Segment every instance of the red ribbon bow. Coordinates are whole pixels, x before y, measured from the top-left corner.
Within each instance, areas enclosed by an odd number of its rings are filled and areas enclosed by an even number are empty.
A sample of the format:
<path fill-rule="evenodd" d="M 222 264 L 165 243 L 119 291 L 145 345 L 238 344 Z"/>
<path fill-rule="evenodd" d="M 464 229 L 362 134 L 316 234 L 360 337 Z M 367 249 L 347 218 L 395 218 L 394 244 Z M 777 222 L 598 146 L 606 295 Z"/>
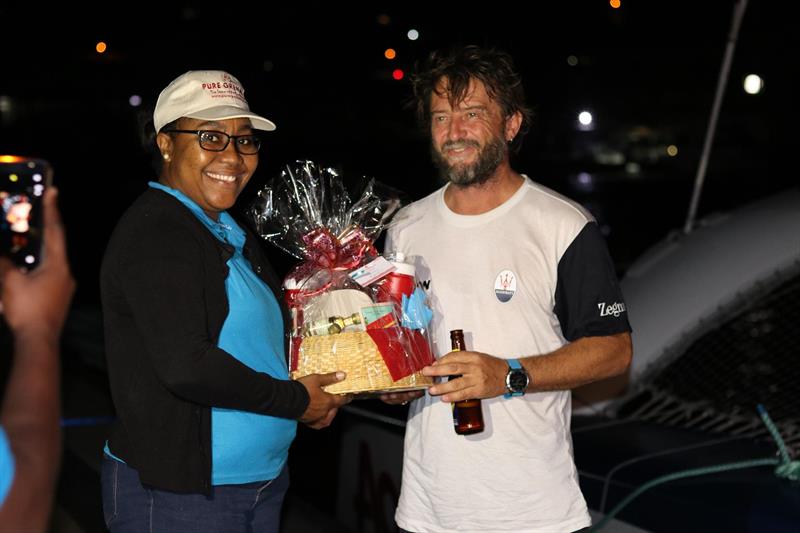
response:
<path fill-rule="evenodd" d="M 309 278 L 319 270 L 350 270 L 360 265 L 365 256 L 377 256 L 377 251 L 371 241 L 360 228 L 353 226 L 344 231 L 338 237 L 334 236 L 328 228 L 318 228 L 304 235 L 302 239 L 306 246 L 306 260 L 295 268 L 288 276 L 300 282 Z M 303 291 L 306 295 L 317 294 L 329 288 L 332 276 L 328 276 L 328 281 L 320 288 L 312 287 L 304 288 Z"/>

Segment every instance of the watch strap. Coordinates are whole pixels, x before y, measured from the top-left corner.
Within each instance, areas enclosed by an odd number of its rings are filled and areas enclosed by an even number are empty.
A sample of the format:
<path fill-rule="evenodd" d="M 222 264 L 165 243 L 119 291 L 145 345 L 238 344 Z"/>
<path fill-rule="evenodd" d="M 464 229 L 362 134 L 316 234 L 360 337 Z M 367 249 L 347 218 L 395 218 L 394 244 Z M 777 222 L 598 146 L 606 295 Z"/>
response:
<path fill-rule="evenodd" d="M 509 367 L 506 379 L 506 386 L 508 390 L 503 396 L 504 398 L 508 399 L 516 396 L 520 396 L 524 395 L 524 391 L 514 391 L 510 390 L 510 386 L 509 378 L 511 373 L 515 371 L 520 371 L 525 372 L 519 360 L 514 358 L 506 360 Z"/>

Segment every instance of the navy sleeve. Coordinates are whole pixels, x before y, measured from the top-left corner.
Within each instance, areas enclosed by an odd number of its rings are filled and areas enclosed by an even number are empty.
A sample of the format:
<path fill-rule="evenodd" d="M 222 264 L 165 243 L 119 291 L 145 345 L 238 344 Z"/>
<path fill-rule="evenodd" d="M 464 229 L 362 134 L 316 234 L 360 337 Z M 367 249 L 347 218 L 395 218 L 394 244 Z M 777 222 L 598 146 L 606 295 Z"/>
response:
<path fill-rule="evenodd" d="M 585 225 L 561 257 L 558 264 L 554 311 L 560 322 L 563 336 L 570 342 L 586 336 L 605 336 L 630 331 L 625 304 L 620 290 L 613 263 L 607 249 L 605 241 L 594 221 Z"/>

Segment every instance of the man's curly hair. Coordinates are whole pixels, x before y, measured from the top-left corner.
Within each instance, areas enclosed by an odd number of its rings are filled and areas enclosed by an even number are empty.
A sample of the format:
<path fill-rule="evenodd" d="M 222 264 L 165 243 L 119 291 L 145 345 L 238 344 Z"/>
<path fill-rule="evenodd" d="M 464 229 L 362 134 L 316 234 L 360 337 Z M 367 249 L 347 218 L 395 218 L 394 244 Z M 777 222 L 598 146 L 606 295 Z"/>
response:
<path fill-rule="evenodd" d="M 516 72 L 510 55 L 497 49 L 469 45 L 448 50 L 432 52 L 422 64 L 416 66 L 415 71 L 410 77 L 412 85 L 417 118 L 421 126 L 427 130 L 431 120 L 430 106 L 431 96 L 441 79 L 447 79 L 449 104 L 454 108 L 466 97 L 470 82 L 474 79 L 483 83 L 489 97 L 498 103 L 505 117 L 509 117 L 519 111 L 522 116 L 522 124 L 510 147 L 513 152 L 518 152 L 523 138 L 529 129 L 533 115 L 532 110 L 527 106 L 521 76 Z"/>

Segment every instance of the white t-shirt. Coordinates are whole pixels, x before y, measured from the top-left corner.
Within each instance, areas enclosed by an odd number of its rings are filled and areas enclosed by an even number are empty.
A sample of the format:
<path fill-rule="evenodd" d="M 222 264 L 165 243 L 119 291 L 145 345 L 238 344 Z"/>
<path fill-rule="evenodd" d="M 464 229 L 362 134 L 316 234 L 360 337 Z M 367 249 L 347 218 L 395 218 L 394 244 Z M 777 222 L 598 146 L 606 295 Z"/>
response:
<path fill-rule="evenodd" d="M 444 202 L 444 187 L 401 211 L 388 234 L 385 252 L 400 251 L 416 264 L 417 283 L 425 289 L 434 312 L 431 335 L 437 357 L 450 351 L 449 330 L 463 329 L 467 348 L 503 358 L 515 358 L 552 352 L 572 340 L 589 335 L 607 335 L 629 330 L 614 269 L 604 242 L 590 214 L 577 204 L 527 179 L 509 200 L 489 212 L 471 217 L 452 213 Z M 416 532 L 570 532 L 590 525 L 590 518 L 579 488 L 570 432 L 571 400 L 569 391 L 531 393 L 510 399 L 494 398 L 482 401 L 485 431 L 464 437 L 454 433 L 451 406 L 428 394 L 411 405 L 406 432 L 401 494 L 395 520 L 401 528 Z"/>

